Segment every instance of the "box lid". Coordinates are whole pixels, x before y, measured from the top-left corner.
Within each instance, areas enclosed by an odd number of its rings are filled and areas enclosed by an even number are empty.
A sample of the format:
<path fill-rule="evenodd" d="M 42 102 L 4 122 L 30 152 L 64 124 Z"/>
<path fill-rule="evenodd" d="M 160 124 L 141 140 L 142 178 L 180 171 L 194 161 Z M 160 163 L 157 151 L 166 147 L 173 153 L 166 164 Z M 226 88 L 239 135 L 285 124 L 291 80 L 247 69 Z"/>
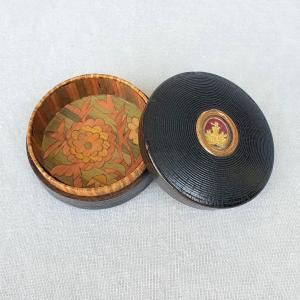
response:
<path fill-rule="evenodd" d="M 163 82 L 153 93 L 143 113 L 139 129 L 140 146 L 144 162 L 150 171 L 158 176 L 160 185 L 177 199 L 191 205 L 221 208 L 235 206 L 246 202 L 256 196 L 265 186 L 270 176 L 272 170 L 274 157 L 274 148 L 272 136 L 269 126 L 262 112 L 249 95 L 236 85 L 225 78 L 212 74 L 200 72 L 187 72 L 172 77 Z"/>

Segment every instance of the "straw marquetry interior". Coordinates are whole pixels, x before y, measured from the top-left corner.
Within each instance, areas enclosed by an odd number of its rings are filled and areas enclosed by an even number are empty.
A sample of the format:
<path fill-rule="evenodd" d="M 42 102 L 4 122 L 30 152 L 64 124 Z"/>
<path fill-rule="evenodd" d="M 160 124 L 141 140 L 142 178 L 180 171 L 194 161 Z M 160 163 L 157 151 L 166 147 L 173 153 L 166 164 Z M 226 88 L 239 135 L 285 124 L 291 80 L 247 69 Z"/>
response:
<path fill-rule="evenodd" d="M 87 189 L 89 188 L 78 188 L 65 185 L 54 178 L 47 172 L 43 166 L 43 151 L 42 146 L 45 130 L 50 122 L 61 109 L 72 102 L 84 97 L 96 95 L 111 95 L 122 98 L 134 104 L 142 111 L 143 111 L 148 98 L 139 90 L 128 82 L 116 77 L 108 75 L 92 74 L 94 75 L 84 75 L 73 78 L 60 84 L 48 92 L 40 101 L 33 112 L 29 125 L 27 136 L 27 146 L 29 158 L 36 172 L 39 176 L 48 186 L 52 187 L 57 191 L 61 191 L 65 194 L 83 196 L 94 195 L 92 196 L 103 195 L 118 191 L 134 182 L 146 169 L 142 160 L 137 169 L 121 180 L 109 186 Z"/>

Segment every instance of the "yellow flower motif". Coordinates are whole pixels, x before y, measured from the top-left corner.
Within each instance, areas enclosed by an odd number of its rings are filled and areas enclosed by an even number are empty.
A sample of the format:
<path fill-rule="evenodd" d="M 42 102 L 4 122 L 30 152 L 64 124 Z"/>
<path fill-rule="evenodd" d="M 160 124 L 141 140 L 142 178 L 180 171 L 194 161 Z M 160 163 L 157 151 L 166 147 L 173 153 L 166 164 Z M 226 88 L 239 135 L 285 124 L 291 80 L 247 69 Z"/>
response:
<path fill-rule="evenodd" d="M 130 131 L 129 135 L 129 139 L 135 144 L 137 145 L 138 143 L 138 137 L 139 119 L 136 117 L 129 118 L 128 116 L 128 127 Z"/>
<path fill-rule="evenodd" d="M 215 145 L 221 148 L 225 147 L 227 143 L 228 137 L 228 135 L 220 131 L 220 127 L 217 121 L 216 123 L 212 123 L 212 125 L 211 129 L 206 131 L 205 136 L 206 139 L 209 145 Z"/>
<path fill-rule="evenodd" d="M 94 120 L 90 119 L 83 122 L 74 123 L 68 131 L 66 135 L 66 140 L 67 142 L 63 150 L 69 161 L 80 163 L 78 162 L 93 164 L 95 164 L 90 166 L 98 167 L 111 158 L 114 149 L 113 144 L 113 135 L 109 126 L 108 126 L 101 120 Z"/>

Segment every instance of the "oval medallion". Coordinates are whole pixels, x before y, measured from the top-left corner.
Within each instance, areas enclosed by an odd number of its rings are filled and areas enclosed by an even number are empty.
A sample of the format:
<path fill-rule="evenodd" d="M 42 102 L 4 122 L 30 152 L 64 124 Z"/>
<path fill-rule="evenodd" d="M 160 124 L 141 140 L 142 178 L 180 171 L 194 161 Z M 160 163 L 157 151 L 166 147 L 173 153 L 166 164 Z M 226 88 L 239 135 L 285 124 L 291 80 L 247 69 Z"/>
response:
<path fill-rule="evenodd" d="M 233 153 L 237 146 L 238 142 L 238 132 L 236 127 L 234 123 L 230 117 L 222 111 L 216 109 L 213 109 L 202 112 L 198 118 L 196 124 L 196 133 L 199 141 L 203 148 L 210 153 L 216 156 L 221 156 L 219 157 L 227 156 Z"/>

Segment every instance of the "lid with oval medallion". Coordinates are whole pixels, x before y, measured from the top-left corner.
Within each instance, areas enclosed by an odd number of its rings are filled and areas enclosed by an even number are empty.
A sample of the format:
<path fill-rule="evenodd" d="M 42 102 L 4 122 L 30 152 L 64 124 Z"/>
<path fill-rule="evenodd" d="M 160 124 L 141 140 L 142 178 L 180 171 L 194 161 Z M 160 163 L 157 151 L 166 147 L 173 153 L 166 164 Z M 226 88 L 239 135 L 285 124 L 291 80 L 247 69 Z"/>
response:
<path fill-rule="evenodd" d="M 192 206 L 221 208 L 235 206 L 246 202 L 254 197 L 264 188 L 271 174 L 274 157 L 274 149 L 272 135 L 268 124 L 262 112 L 254 101 L 238 86 L 226 79 L 213 74 L 200 72 L 189 72 L 176 75 L 166 80 L 154 91 L 143 113 L 140 128 L 141 149 L 143 158 L 149 170 L 158 176 L 158 181 L 164 189 L 177 199 Z"/>

